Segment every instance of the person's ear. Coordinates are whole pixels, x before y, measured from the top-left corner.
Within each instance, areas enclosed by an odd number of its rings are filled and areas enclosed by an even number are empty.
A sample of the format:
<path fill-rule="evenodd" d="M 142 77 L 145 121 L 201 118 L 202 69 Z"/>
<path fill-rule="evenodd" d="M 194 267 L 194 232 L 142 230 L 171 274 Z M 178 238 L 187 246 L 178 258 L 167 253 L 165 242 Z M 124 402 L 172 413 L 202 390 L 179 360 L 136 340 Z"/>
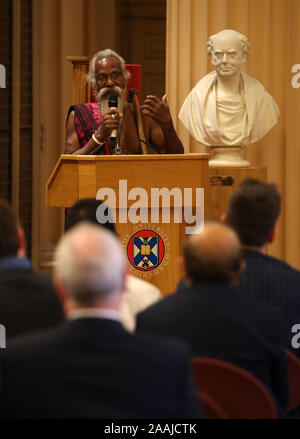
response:
<path fill-rule="evenodd" d="M 273 243 L 274 240 L 276 236 L 276 228 L 274 228 L 271 232 L 268 238 L 268 239 L 267 243 L 269 244 Z"/>
<path fill-rule="evenodd" d="M 182 253 L 179 257 L 179 266 L 180 274 L 182 278 L 187 280 L 187 275 L 186 264 L 183 256 Z"/>
<path fill-rule="evenodd" d="M 17 256 L 20 258 L 25 258 L 26 256 L 26 242 L 25 235 L 24 231 L 22 227 L 18 227 L 17 229 L 17 233 L 18 247 Z"/>
<path fill-rule="evenodd" d="M 240 264 L 239 271 L 239 279 L 242 276 L 246 268 L 247 264 L 245 259 L 242 259 Z"/>
<path fill-rule="evenodd" d="M 247 264 L 245 259 L 241 259 L 238 269 L 236 272 L 236 273 L 233 278 L 231 283 L 232 285 L 236 285 L 238 283 L 246 268 L 246 266 Z"/>
<path fill-rule="evenodd" d="M 122 283 L 121 290 L 122 296 L 126 291 L 126 284 L 128 273 L 128 268 L 126 264 L 122 277 Z"/>
<path fill-rule="evenodd" d="M 58 296 L 60 302 L 65 313 L 71 309 L 69 297 L 68 295 L 65 287 L 62 280 L 60 278 L 56 277 L 55 277 L 52 279 L 54 287 Z"/>
<path fill-rule="evenodd" d="M 225 224 L 227 223 L 227 214 L 225 213 L 223 213 L 220 218 L 220 221 Z"/>

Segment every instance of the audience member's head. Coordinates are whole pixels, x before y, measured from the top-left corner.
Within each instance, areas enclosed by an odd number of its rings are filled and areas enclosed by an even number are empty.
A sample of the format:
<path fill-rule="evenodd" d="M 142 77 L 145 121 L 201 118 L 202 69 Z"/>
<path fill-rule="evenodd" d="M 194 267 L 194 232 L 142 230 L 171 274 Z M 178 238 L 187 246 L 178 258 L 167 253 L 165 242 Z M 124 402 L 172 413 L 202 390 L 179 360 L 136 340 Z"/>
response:
<path fill-rule="evenodd" d="M 206 223 L 202 233 L 190 235 L 185 242 L 183 248 L 183 263 L 187 281 L 193 284 L 199 282 L 224 282 L 230 284 L 236 283 L 240 277 L 244 267 L 244 262 L 242 257 L 241 246 L 238 238 L 236 234 L 229 226 L 216 222 Z"/>
<path fill-rule="evenodd" d="M 269 184 L 250 178 L 248 178 L 243 181 L 232 195 L 229 201 L 226 216 L 226 221 L 237 233 L 241 241 L 242 245 L 255 247 L 259 248 L 272 241 L 274 234 L 274 228 L 280 212 L 280 196 L 274 184 Z"/>
<path fill-rule="evenodd" d="M 26 248 L 24 235 L 24 231 L 19 225 L 18 221 L 10 205 L 4 200 L 0 200 L 0 258 L 15 257 L 13 256 L 24 257 L 26 254 Z"/>
<path fill-rule="evenodd" d="M 66 232 L 72 228 L 76 225 L 84 221 L 95 224 L 96 225 L 100 225 L 108 229 L 114 233 L 116 233 L 115 226 L 109 213 L 108 207 L 101 201 L 93 198 L 86 198 L 78 201 L 71 207 L 69 213 L 67 217 L 66 226 Z M 100 223 L 97 218 L 97 211 L 100 206 L 104 207 L 103 208 L 104 217 L 109 219 L 109 221 Z"/>
<path fill-rule="evenodd" d="M 64 235 L 61 239 L 58 245 L 56 255 L 56 262 L 54 270 L 54 282 L 59 293 L 65 311 L 75 308 L 90 307 L 108 307 L 118 309 L 124 287 L 124 283 L 126 270 L 126 265 L 121 247 L 116 236 L 109 231 L 95 225 L 87 223 L 83 223 L 78 225 Z"/>

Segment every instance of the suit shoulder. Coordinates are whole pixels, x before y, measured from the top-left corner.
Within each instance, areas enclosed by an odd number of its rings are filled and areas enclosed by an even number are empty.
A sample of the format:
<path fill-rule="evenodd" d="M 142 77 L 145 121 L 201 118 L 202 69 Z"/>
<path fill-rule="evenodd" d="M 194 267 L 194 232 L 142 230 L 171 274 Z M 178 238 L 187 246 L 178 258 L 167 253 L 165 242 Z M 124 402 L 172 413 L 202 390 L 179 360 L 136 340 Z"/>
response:
<path fill-rule="evenodd" d="M 39 280 L 42 282 L 49 283 L 47 284 L 52 284 L 51 277 L 50 275 L 36 272 L 33 269 L 29 268 L 24 269 L 22 268 L 12 268 L 14 269 L 1 270 L 0 273 L 0 282 L 2 279 L 9 278 L 17 279 L 20 278 L 29 278 Z"/>
<path fill-rule="evenodd" d="M 239 291 L 234 290 L 232 298 L 232 303 L 235 304 L 240 313 L 252 321 L 262 325 L 270 328 L 274 328 L 279 326 L 281 321 L 281 317 L 280 310 L 271 304 L 253 296 L 244 294 L 241 295 Z"/>
<path fill-rule="evenodd" d="M 37 353 L 48 349 L 49 346 L 56 343 L 58 341 L 62 331 L 63 324 L 62 324 L 53 328 L 45 329 L 39 332 L 27 333 L 24 335 L 20 335 L 14 336 L 9 338 L 5 351 L 5 355 L 12 356 L 19 355 L 23 356 L 28 354 L 29 356 L 35 352 Z"/>
<path fill-rule="evenodd" d="M 280 277 L 291 278 L 298 282 L 300 287 L 300 271 L 294 268 L 284 261 L 281 260 L 269 255 L 261 254 L 256 252 L 248 251 L 246 254 L 247 268 L 253 268 L 257 267 L 261 271 L 268 271 L 270 275 L 275 276 L 274 279 Z"/>
<path fill-rule="evenodd" d="M 158 336 L 153 334 L 147 333 L 138 333 L 138 332 L 134 334 L 135 342 L 143 347 L 147 347 L 147 351 L 152 358 L 156 355 L 160 353 L 164 357 L 168 358 L 170 356 L 178 356 L 189 357 L 189 349 L 186 343 L 161 335 Z"/>
<path fill-rule="evenodd" d="M 53 289 L 53 285 L 51 276 L 47 274 L 35 272 L 36 271 L 32 271 L 32 278 L 37 282 L 39 282 L 47 286 L 51 286 Z"/>
<path fill-rule="evenodd" d="M 288 274 L 295 276 L 299 281 L 300 283 L 300 271 L 295 268 L 294 268 L 286 262 L 284 261 L 282 261 L 272 256 L 266 256 L 266 260 L 270 262 L 269 263 L 275 266 Z"/>
<path fill-rule="evenodd" d="M 21 294 L 21 291 L 28 291 L 28 289 L 31 294 L 35 291 L 39 291 L 40 295 L 51 292 L 51 294 L 56 296 L 53 283 L 51 278 L 49 275 L 38 273 L 32 270 L 20 270 L 7 270 L 4 272 L 0 273 L 0 289 L 7 290 L 9 287 L 9 291 L 19 291 Z"/>
<path fill-rule="evenodd" d="M 176 306 L 177 302 L 182 300 L 182 298 L 185 302 L 185 298 L 181 293 L 179 298 L 179 293 L 175 292 L 163 298 L 146 309 L 137 315 L 140 317 L 150 316 L 154 313 L 168 312 L 169 310 L 173 305 Z"/>

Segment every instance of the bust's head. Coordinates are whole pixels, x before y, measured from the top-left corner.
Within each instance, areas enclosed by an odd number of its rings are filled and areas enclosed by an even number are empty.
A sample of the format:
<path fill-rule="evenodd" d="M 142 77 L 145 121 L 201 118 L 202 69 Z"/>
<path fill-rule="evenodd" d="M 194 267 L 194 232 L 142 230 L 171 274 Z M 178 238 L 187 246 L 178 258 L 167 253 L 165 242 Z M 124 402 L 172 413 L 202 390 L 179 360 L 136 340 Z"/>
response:
<path fill-rule="evenodd" d="M 211 56 L 211 61 L 217 73 L 224 78 L 232 76 L 240 72 L 240 68 L 245 61 L 249 53 L 250 47 L 247 38 L 243 35 L 233 30 L 226 29 L 209 37 L 207 42 L 208 52 Z"/>

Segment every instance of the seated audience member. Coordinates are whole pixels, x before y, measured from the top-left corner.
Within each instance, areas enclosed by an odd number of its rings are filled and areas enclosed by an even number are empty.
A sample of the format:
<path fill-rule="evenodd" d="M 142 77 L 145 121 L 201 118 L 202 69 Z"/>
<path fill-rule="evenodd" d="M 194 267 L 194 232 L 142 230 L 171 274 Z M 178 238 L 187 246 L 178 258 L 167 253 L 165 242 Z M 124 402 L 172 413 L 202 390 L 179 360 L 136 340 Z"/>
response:
<path fill-rule="evenodd" d="M 126 329 L 130 331 L 134 331 L 136 322 L 136 314 L 140 312 L 161 298 L 161 293 L 159 289 L 150 283 L 131 275 L 127 274 L 125 285 L 125 291 L 122 298 L 121 311 L 122 322 Z M 106 227 L 114 233 L 116 234 L 114 223 L 111 220 L 101 225 L 97 220 L 96 215 L 97 209 L 102 203 L 102 201 L 94 199 L 81 199 L 74 204 L 71 209 L 67 218 L 66 231 L 70 230 L 74 226 L 83 221 L 87 221 L 102 227 Z"/>
<path fill-rule="evenodd" d="M 30 261 L 26 257 L 26 249 L 24 233 L 15 216 L 10 205 L 5 200 L 0 200 L 0 324 L 4 325 L 6 329 L 6 336 L 8 337 L 53 326 L 59 323 L 63 320 L 63 312 L 54 289 L 52 281 L 50 277 L 46 275 L 37 273 L 33 270 Z"/>
<path fill-rule="evenodd" d="M 125 69 L 124 59 L 111 49 L 106 49 L 96 53 L 91 60 L 88 79 L 96 99 L 96 103 L 86 103 L 70 107 L 68 114 L 66 126 L 66 135 L 65 154 L 110 154 L 110 138 L 113 130 L 116 130 L 117 137 L 122 153 L 131 154 L 141 154 L 135 113 L 132 103 L 125 103 L 124 99 L 127 83 L 131 73 Z M 182 144 L 175 131 L 165 95 L 162 99 L 152 95 L 148 95 L 141 109 L 141 114 L 145 137 L 148 148 L 148 153 L 184 153 Z M 111 108 L 108 104 L 108 99 L 112 94 L 117 95 L 118 99 L 117 107 Z"/>
<path fill-rule="evenodd" d="M 126 418 L 149 418 L 197 417 L 199 413 L 196 387 L 191 375 L 187 349 L 184 344 L 140 334 L 130 334 L 121 326 L 119 309 L 123 294 L 126 271 L 126 263 L 118 239 L 109 231 L 88 223 L 82 223 L 63 236 L 58 246 L 54 274 L 54 281 L 68 321 L 57 327 L 37 334 L 14 339 L 8 348 L 0 350 L 0 380 L 1 416 L 5 418 L 107 418 L 111 419 Z"/>
<path fill-rule="evenodd" d="M 203 232 L 189 237 L 183 246 L 183 266 L 187 287 L 169 296 L 146 310 L 137 316 L 137 331 L 154 333 L 173 337 L 187 342 L 192 349 L 193 356 L 210 357 L 233 363 L 249 371 L 260 379 L 272 393 L 281 411 L 288 403 L 287 365 L 280 342 L 279 319 L 277 312 L 267 305 L 236 293 L 233 285 L 237 283 L 243 270 L 244 264 L 239 239 L 231 228 L 220 223 L 211 222 L 206 224 Z"/>
<path fill-rule="evenodd" d="M 269 184 L 253 179 L 247 178 L 237 189 L 230 198 L 226 215 L 222 218 L 235 229 L 241 241 L 246 263 L 246 268 L 237 286 L 239 294 L 252 296 L 278 308 L 281 312 L 283 323 L 282 337 L 284 346 L 293 351 L 296 355 L 300 355 L 300 349 L 294 349 L 291 342 L 294 335 L 292 331 L 293 325 L 300 323 L 300 272 L 286 263 L 266 254 L 268 244 L 273 242 L 275 235 L 275 225 L 280 212 L 280 196 L 274 184 Z"/>

